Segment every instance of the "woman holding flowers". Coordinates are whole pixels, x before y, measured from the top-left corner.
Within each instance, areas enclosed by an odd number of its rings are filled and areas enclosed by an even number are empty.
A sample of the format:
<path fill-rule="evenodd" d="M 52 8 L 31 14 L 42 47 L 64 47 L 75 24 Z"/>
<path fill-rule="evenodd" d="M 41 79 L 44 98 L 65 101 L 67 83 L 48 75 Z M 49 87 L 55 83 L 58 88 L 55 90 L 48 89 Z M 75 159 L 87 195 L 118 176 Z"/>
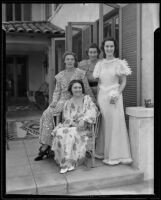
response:
<path fill-rule="evenodd" d="M 116 44 L 114 39 L 109 38 L 102 42 L 101 50 L 102 50 L 104 54 L 104 59 L 98 62 L 95 67 L 93 74 L 93 76 L 99 80 L 98 85 L 98 103 L 102 114 L 102 118 L 100 128 L 99 136 L 96 142 L 96 157 L 101 158 L 105 164 L 113 165 L 121 163 L 128 164 L 132 162 L 130 150 L 130 146 L 129 141 L 125 120 L 124 114 L 123 105 L 122 91 L 124 90 L 126 83 L 126 76 L 131 74 L 131 70 L 126 61 L 115 57 Z"/>

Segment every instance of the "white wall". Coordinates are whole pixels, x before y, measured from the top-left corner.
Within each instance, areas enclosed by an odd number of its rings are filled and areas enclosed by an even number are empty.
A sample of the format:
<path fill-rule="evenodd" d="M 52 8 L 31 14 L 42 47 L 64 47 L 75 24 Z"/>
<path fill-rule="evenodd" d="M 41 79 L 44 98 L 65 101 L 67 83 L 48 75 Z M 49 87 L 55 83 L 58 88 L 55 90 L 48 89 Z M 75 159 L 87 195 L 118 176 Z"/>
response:
<path fill-rule="evenodd" d="M 141 88 L 142 92 L 142 106 L 144 103 L 144 99 L 148 99 L 148 98 L 152 99 L 152 102 L 154 102 L 154 32 L 159 26 L 159 4 L 153 3 L 145 3 L 147 4 L 142 4 L 142 33 L 141 37 L 142 45 L 142 61 L 141 65 L 142 71 L 141 70 L 142 76 L 141 78 L 142 82 Z"/>
<path fill-rule="evenodd" d="M 60 10 L 51 18 L 51 22 L 56 25 L 64 29 L 68 22 L 92 22 L 96 21 L 99 17 L 99 4 L 93 4 L 88 3 L 90 4 L 84 4 L 86 5 L 80 4 L 63 4 Z"/>

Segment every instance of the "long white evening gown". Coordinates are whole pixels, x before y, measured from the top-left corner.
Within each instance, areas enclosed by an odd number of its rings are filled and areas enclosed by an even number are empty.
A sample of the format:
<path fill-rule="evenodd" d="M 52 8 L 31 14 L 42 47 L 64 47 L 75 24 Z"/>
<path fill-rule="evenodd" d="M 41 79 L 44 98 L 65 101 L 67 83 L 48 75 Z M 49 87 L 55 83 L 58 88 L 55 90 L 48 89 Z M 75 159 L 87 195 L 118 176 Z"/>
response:
<path fill-rule="evenodd" d="M 97 98 L 100 109 L 102 114 L 102 118 L 101 122 L 99 135 L 96 144 L 96 154 L 103 157 L 103 163 L 112 165 L 122 163 L 127 164 L 133 162 L 131 157 L 129 139 L 126 126 L 124 113 L 123 106 L 123 101 L 122 94 L 120 95 L 118 100 L 116 104 L 110 104 L 110 100 L 112 93 L 117 93 L 119 86 L 119 76 L 124 75 L 131 75 L 131 70 L 126 61 L 116 58 L 111 60 L 104 59 L 98 62 L 95 67 L 93 74 L 94 78 L 99 78 L 98 90 L 98 94 Z"/>

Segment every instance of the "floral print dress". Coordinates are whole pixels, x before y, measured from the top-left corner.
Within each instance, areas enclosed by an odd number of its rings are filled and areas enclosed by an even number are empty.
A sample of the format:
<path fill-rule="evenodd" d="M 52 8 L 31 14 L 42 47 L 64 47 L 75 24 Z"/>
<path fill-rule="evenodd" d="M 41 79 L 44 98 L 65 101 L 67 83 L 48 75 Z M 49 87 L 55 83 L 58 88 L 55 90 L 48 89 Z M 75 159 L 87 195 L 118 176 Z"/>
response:
<path fill-rule="evenodd" d="M 72 166 L 77 166 L 80 160 L 81 161 L 85 156 L 86 151 L 86 147 L 88 140 L 87 132 L 88 133 L 89 132 L 90 124 L 95 123 L 97 114 L 97 108 L 88 95 L 85 95 L 83 99 L 83 105 L 81 109 L 79 106 L 75 105 L 72 99 L 66 101 L 65 106 L 64 104 L 63 114 L 64 122 L 57 125 L 53 131 L 52 130 L 52 135 L 54 136 L 52 145 L 51 149 L 53 150 L 55 154 L 55 158 L 56 162 L 60 165 L 61 168 L 64 168 Z M 80 131 L 77 130 L 77 126 L 80 120 L 84 120 L 85 122 L 84 130 Z"/>
<path fill-rule="evenodd" d="M 55 76 L 56 82 L 56 86 L 53 95 L 52 105 L 53 104 L 55 103 L 55 107 L 51 107 L 49 104 L 49 106 L 43 113 L 40 119 L 40 128 L 39 133 L 40 131 L 40 137 L 39 137 L 41 145 L 42 144 L 46 144 L 50 146 L 51 146 L 52 141 L 52 137 L 51 133 L 52 131 L 55 127 L 54 119 L 54 115 L 59 113 L 62 112 L 64 104 L 65 104 L 66 100 L 70 99 L 71 97 L 70 92 L 69 94 L 68 87 L 70 82 L 75 79 L 78 80 L 82 80 L 82 81 L 84 85 L 86 95 L 87 94 L 89 94 L 93 101 L 97 101 L 96 100 L 94 96 L 90 87 L 84 71 L 76 67 L 74 73 L 69 80 L 66 77 L 65 70 L 64 70 L 60 72 Z"/>

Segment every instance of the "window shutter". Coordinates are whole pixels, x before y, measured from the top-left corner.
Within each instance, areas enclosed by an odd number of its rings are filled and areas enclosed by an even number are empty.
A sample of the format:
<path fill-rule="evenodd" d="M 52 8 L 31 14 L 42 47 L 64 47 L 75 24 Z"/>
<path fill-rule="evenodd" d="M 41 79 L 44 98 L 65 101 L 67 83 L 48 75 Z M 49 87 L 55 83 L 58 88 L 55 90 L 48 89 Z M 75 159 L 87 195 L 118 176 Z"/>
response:
<path fill-rule="evenodd" d="M 124 107 L 127 108 L 125 107 L 137 106 L 137 8 L 136 4 L 130 4 L 122 8 L 122 58 L 127 60 L 128 63 L 131 68 L 132 72 L 133 73 L 129 76 L 127 76 L 127 81 L 126 86 L 123 92 Z M 126 116 L 126 123 L 128 119 L 128 116 Z"/>

